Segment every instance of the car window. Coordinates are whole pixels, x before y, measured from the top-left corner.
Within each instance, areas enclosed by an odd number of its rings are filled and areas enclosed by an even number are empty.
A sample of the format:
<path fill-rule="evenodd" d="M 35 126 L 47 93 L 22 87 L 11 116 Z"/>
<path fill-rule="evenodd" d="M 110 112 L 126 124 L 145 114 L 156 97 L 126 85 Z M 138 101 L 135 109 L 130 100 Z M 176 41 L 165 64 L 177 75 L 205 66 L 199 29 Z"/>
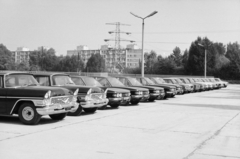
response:
<path fill-rule="evenodd" d="M 18 74 L 17 75 L 15 74 L 13 75 L 7 75 L 5 79 L 6 88 L 7 87 L 11 87 L 22 86 L 37 85 L 39 84 L 37 82 L 32 75 L 28 75 Z"/>
<path fill-rule="evenodd" d="M 127 80 L 124 78 L 119 78 L 119 81 L 123 83 L 125 85 L 127 85 Z"/>
<path fill-rule="evenodd" d="M 52 79 L 53 79 L 53 85 L 59 85 L 57 86 L 68 85 L 76 85 L 74 83 L 69 76 L 65 75 L 54 75 Z"/>
<path fill-rule="evenodd" d="M 143 86 L 144 85 L 147 85 L 147 81 L 145 79 L 141 79 L 142 81 Z"/>
<path fill-rule="evenodd" d="M 39 76 L 40 77 L 35 77 L 38 82 L 41 86 L 50 86 L 49 77 Z"/>
<path fill-rule="evenodd" d="M 82 79 L 77 77 L 71 77 L 72 81 L 77 85 L 85 85 Z"/>
<path fill-rule="evenodd" d="M 99 79 L 99 83 L 103 85 L 105 87 L 110 87 L 110 85 L 106 79 L 102 78 L 103 79 Z"/>

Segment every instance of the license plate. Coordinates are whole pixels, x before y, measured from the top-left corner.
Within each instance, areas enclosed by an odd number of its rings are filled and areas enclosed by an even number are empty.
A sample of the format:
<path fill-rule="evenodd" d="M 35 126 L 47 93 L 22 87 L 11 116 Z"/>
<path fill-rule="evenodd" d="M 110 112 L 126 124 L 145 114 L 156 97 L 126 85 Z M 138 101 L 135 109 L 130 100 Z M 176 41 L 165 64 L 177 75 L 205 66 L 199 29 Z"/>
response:
<path fill-rule="evenodd" d="M 130 98 L 129 97 L 125 97 L 122 99 L 126 100 Z"/>

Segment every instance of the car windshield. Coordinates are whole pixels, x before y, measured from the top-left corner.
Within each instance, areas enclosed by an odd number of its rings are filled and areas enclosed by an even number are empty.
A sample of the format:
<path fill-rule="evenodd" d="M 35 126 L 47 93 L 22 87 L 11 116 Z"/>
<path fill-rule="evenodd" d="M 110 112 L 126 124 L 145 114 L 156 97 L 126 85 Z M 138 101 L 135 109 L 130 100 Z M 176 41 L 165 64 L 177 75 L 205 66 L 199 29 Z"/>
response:
<path fill-rule="evenodd" d="M 63 86 L 64 85 L 75 85 L 71 78 L 69 76 L 65 75 L 56 75 L 52 77 L 53 81 L 53 85 Z"/>
<path fill-rule="evenodd" d="M 188 79 L 184 78 L 185 79 L 182 79 L 185 83 L 189 84 L 190 83 Z"/>
<path fill-rule="evenodd" d="M 158 84 L 166 83 L 163 79 L 159 78 L 154 78 L 155 83 Z"/>
<path fill-rule="evenodd" d="M 102 86 L 98 81 L 91 77 L 83 77 L 84 81 L 86 84 L 86 85 L 91 86 L 97 86 L 102 87 Z"/>
<path fill-rule="evenodd" d="M 115 78 L 108 78 L 108 80 L 112 86 L 117 86 L 124 87 L 126 86 L 117 79 Z"/>
<path fill-rule="evenodd" d="M 190 78 L 188 79 L 192 84 L 194 81 L 194 80 Z"/>
<path fill-rule="evenodd" d="M 35 78 L 34 79 L 33 75 L 19 74 L 13 74 L 11 75 L 7 75 L 5 79 L 5 83 L 6 87 L 11 87 L 26 86 L 34 86 L 39 85 Z"/>
<path fill-rule="evenodd" d="M 142 85 L 139 81 L 134 78 L 128 78 L 129 82 L 134 86 L 142 86 Z"/>
<path fill-rule="evenodd" d="M 149 84 L 154 85 L 155 83 L 151 80 L 149 78 L 145 78 L 145 79 L 148 83 Z"/>
<path fill-rule="evenodd" d="M 215 77 L 215 81 L 220 81 L 220 79 L 216 78 Z"/>
<path fill-rule="evenodd" d="M 175 79 L 176 82 L 180 84 L 184 84 L 183 83 L 180 79 Z"/>
<path fill-rule="evenodd" d="M 173 80 L 175 79 L 170 79 L 170 80 L 173 84 L 177 84 L 177 81 Z"/>

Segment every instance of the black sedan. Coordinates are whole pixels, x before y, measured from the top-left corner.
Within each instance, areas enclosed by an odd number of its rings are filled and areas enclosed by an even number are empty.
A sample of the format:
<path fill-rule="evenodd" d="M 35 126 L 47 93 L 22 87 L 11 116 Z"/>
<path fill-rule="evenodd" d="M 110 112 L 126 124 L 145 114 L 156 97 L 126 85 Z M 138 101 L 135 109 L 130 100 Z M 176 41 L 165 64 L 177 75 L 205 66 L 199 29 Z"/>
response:
<path fill-rule="evenodd" d="M 128 87 L 126 86 L 117 79 L 113 77 L 95 77 L 95 79 L 97 79 L 103 86 L 108 87 L 117 88 L 126 89 L 130 91 L 131 93 L 131 98 L 130 103 L 134 105 L 138 104 L 142 98 L 149 98 L 149 93 L 148 89 L 137 87 Z"/>
<path fill-rule="evenodd" d="M 109 105 L 113 108 L 117 108 L 122 102 L 123 104 L 130 101 L 130 95 L 131 95 L 129 90 L 124 89 L 120 89 L 116 88 L 106 87 L 99 83 L 98 81 L 91 77 L 75 75 L 72 75 L 70 76 L 72 80 L 76 85 L 91 86 L 96 86 L 101 88 L 105 90 L 106 91 L 106 95 L 109 101 L 107 105 Z M 107 106 L 102 106 L 105 107 Z"/>
<path fill-rule="evenodd" d="M 117 77 L 117 79 L 119 79 L 125 86 L 138 87 L 145 88 L 149 90 L 150 96 L 148 100 L 149 101 L 154 101 L 156 99 L 163 99 L 165 95 L 164 89 L 160 87 L 146 86 L 143 85 L 138 81 L 134 78 L 130 77 Z"/>

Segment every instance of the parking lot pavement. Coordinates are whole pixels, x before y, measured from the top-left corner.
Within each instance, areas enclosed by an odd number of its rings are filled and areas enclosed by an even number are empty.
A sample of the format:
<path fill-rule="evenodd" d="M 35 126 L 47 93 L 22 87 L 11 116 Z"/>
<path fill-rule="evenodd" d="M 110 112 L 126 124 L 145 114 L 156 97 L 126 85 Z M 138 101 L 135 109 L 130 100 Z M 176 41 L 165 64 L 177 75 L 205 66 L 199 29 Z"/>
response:
<path fill-rule="evenodd" d="M 71 158 L 87 158 L 120 159 L 131 158 L 144 159 L 148 158 L 153 159 L 205 159 L 240 158 L 240 85 L 229 85 L 228 87 L 218 90 L 182 95 L 166 100 L 162 100 L 151 103 L 141 103 L 136 106 L 122 106 L 118 109 L 113 109 L 99 110 L 93 114 L 84 114 L 78 117 L 68 117 L 61 121 L 56 122 L 47 117 L 43 118 L 38 125 L 34 126 L 23 125 L 17 117 L 0 117 L 0 159 L 12 159 L 16 158 L 23 159 L 58 158 L 62 159 Z"/>

